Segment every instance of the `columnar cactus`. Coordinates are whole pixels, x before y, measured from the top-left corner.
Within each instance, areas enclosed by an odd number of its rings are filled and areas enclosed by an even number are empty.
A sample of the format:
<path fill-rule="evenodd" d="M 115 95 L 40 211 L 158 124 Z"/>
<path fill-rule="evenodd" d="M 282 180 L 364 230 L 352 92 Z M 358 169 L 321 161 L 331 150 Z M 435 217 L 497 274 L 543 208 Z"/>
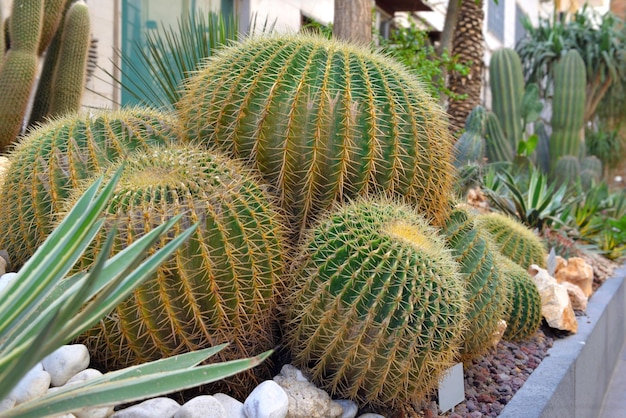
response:
<path fill-rule="evenodd" d="M 177 121 L 169 116 L 156 111 L 140 109 L 132 109 L 113 112 L 103 112 L 90 117 L 69 116 L 55 120 L 32 131 L 17 144 L 10 156 L 10 165 L 5 174 L 0 192 L 0 248 L 8 250 L 16 267 L 21 266 L 34 252 L 52 230 L 53 217 L 62 208 L 62 202 L 79 183 L 116 159 L 125 158 L 134 150 L 169 144 L 178 140 L 180 133 Z"/>
<path fill-rule="evenodd" d="M 462 280 L 456 263 L 435 231 L 411 208 L 378 200 L 360 200 L 334 210 L 314 228 L 304 242 L 293 279 L 289 286 L 293 289 L 287 304 L 286 343 L 292 352 L 294 364 L 309 371 L 314 381 L 335 395 L 374 404 L 392 405 L 422 398 L 436 385 L 440 376 L 456 360 L 466 326 L 466 302 Z"/>
<path fill-rule="evenodd" d="M 561 156 L 568 155 L 579 157 L 584 143 L 583 131 L 585 103 L 586 73 L 584 62 L 576 50 L 570 50 L 562 56 L 554 67 L 554 92 L 552 100 L 552 116 L 551 120 L 552 134 L 550 140 L 550 153 L 551 169 L 554 173 L 557 162 Z"/>
<path fill-rule="evenodd" d="M 508 299 L 508 288 L 495 261 L 493 253 L 497 251 L 491 246 L 490 238 L 475 227 L 473 218 L 465 209 L 457 208 L 452 213 L 443 230 L 443 234 L 452 253 L 459 265 L 466 291 L 466 296 L 469 302 L 467 317 L 470 325 L 464 334 L 462 354 L 468 359 L 482 353 L 491 347 L 491 342 L 497 330 L 499 320 L 503 319 L 503 315 Z"/>
<path fill-rule="evenodd" d="M 482 164 L 485 154 L 485 141 L 484 136 L 485 132 L 486 110 L 481 106 L 476 106 L 470 113 L 467 118 L 465 126 L 465 132 L 459 137 L 454 146 L 455 166 L 457 170 L 468 163 L 477 163 Z"/>
<path fill-rule="evenodd" d="M 490 162 L 505 161 L 512 161 L 516 152 L 513 148 L 513 146 L 507 139 L 502 129 L 497 116 L 493 112 L 488 112 L 486 117 L 485 130 L 485 148 L 487 160 Z"/>
<path fill-rule="evenodd" d="M 275 346 L 273 334 L 276 298 L 281 285 L 283 266 L 283 229 L 277 208 L 265 189 L 252 174 L 232 160 L 196 147 L 174 147 L 135 152 L 124 163 L 124 170 L 114 195 L 104 212 L 104 232 L 98 235 L 79 263 L 77 269 L 87 269 L 92 263 L 112 228 L 118 229 L 112 252 L 119 252 L 135 240 L 173 216 L 181 214 L 180 228 L 199 222 L 199 229 L 161 267 L 124 302 L 78 341 L 87 344 L 93 359 L 111 368 L 124 367 L 227 342 L 232 344 L 215 356 L 215 361 L 226 361 L 256 355 Z M 261 367 L 235 376 L 223 382 L 230 392 L 245 396 L 262 378 L 270 378 L 268 362 Z M 119 167 L 114 164 L 106 173 L 111 174 Z M 159 245 L 163 245 L 173 237 L 164 237 Z M 80 187 L 74 195 L 80 196 Z"/>
<path fill-rule="evenodd" d="M 232 156 L 249 161 L 278 192 L 280 203 L 290 217 L 293 228 L 300 231 L 310 220 L 337 200 L 372 192 L 406 197 L 431 219 L 441 222 L 445 220 L 448 197 L 452 187 L 452 142 L 444 112 L 420 81 L 399 64 L 388 58 L 351 45 L 310 35 L 270 35 L 249 39 L 235 46 L 223 49 L 206 61 L 202 69 L 189 79 L 183 97 L 178 105 L 179 115 L 189 138 L 215 146 Z"/>
<path fill-rule="evenodd" d="M 544 244 L 538 236 L 524 225 L 512 217 L 503 214 L 495 213 L 483 214 L 476 217 L 476 226 L 481 230 L 488 232 L 491 236 L 498 250 L 504 255 L 508 257 L 524 269 L 528 269 L 531 264 L 535 264 L 542 267 L 546 266 L 546 250 Z"/>
<path fill-rule="evenodd" d="M 527 339 L 534 335 L 539 328 L 542 319 L 541 308 L 541 298 L 537 287 L 530 276 L 525 270 L 505 256 L 500 254 L 496 254 L 495 258 L 508 289 L 509 302 L 504 317 L 507 327 L 503 336 L 504 340 L 517 341 Z"/>

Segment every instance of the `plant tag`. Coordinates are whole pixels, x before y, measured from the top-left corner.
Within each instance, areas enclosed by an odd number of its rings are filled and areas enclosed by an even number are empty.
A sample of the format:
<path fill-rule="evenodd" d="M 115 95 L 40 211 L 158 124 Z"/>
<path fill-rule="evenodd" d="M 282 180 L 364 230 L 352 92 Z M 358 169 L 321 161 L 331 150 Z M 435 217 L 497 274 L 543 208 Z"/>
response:
<path fill-rule="evenodd" d="M 465 400 L 464 386 L 463 367 L 462 363 L 457 363 L 445 372 L 439 382 L 438 395 L 439 408 L 443 414 L 444 413 L 450 410 L 455 406 Z"/>

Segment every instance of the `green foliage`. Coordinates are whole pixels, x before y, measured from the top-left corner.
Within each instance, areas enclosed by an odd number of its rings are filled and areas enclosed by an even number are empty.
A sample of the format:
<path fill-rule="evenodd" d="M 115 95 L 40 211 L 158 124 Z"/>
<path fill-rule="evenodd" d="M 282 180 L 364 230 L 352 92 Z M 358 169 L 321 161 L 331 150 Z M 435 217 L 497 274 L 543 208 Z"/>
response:
<path fill-rule="evenodd" d="M 498 325 L 506 308 L 508 287 L 497 266 L 494 257 L 494 250 L 490 245 L 489 239 L 475 227 L 473 218 L 465 209 L 455 208 L 442 231 L 447 243 L 460 267 L 460 272 L 463 276 L 469 306 L 467 316 L 470 327 L 464 332 L 462 353 L 465 358 L 470 358 L 480 355 L 489 349 L 494 335 L 497 331 Z"/>
<path fill-rule="evenodd" d="M 457 74 L 461 76 L 467 76 L 472 62 L 460 63 L 457 56 L 450 56 L 446 50 L 440 56 L 429 41 L 427 31 L 418 29 L 413 22 L 409 27 L 399 27 L 391 32 L 389 39 L 379 37 L 379 43 L 384 51 L 388 53 L 402 63 L 426 82 L 426 87 L 431 95 L 436 98 L 444 96 L 454 100 L 462 100 L 466 98 L 466 94 L 456 94 L 447 88 L 445 74 Z"/>
<path fill-rule="evenodd" d="M 600 123 L 595 126 L 585 129 L 585 142 L 587 155 L 592 155 L 597 157 L 607 167 L 614 168 L 623 160 L 624 146 L 624 140 L 619 133 L 619 129 L 612 129 L 604 123 Z"/>
<path fill-rule="evenodd" d="M 448 210 L 448 195 L 452 187 L 452 141 L 444 111 L 431 96 L 423 83 L 394 60 L 347 43 L 306 34 L 259 36 L 222 50 L 204 63 L 202 70 L 188 80 L 184 95 L 176 108 L 188 138 L 222 150 L 232 157 L 244 159 L 261 172 L 265 180 L 277 191 L 281 205 L 290 218 L 290 223 L 296 234 L 317 215 L 338 200 L 369 193 L 403 197 L 415 204 L 427 217 L 439 223 L 444 220 Z"/>
<path fill-rule="evenodd" d="M 51 231 L 54 218 L 62 207 L 64 199 L 82 182 L 115 160 L 126 158 L 132 151 L 158 145 L 166 145 L 177 141 L 180 136 L 178 122 L 169 116 L 156 111 L 136 108 L 112 112 L 103 112 L 88 116 L 68 116 L 54 120 L 33 130 L 18 143 L 10 155 L 10 165 L 5 173 L 0 195 L 0 247 L 9 251 L 15 266 L 19 267 L 31 256 Z"/>
<path fill-rule="evenodd" d="M 392 406 L 425 398 L 436 385 L 443 372 L 456 361 L 462 336 L 466 328 L 466 303 L 462 279 L 456 263 L 440 238 L 412 208 L 379 200 L 360 200 L 341 207 L 330 213 L 310 231 L 301 248 L 298 263 L 290 286 L 292 290 L 287 307 L 287 326 L 286 343 L 292 349 L 294 365 L 309 371 L 314 381 L 337 397 L 354 399 L 368 403 Z"/>
<path fill-rule="evenodd" d="M 0 310 L 0 399 L 5 398 L 28 370 L 53 351 L 96 323 L 146 279 L 193 233 L 195 225 L 181 232 L 164 246 L 145 257 L 145 253 L 165 234 L 170 233 L 181 217 L 174 217 L 154 229 L 110 259 L 105 259 L 113 239 L 113 234 L 96 258 L 92 269 L 68 277 L 67 274 L 102 226 L 103 222 L 99 215 L 111 197 L 120 172 L 116 172 L 110 182 L 100 188 L 102 179 L 96 180 L 76 202 L 74 206 L 3 292 L 2 306 Z M 224 378 L 257 365 L 271 353 L 267 352 L 257 357 L 225 363 L 194 367 L 225 347 L 220 346 L 107 374 L 99 378 L 71 385 L 23 403 L 11 409 L 0 412 L 1 417 L 37 417 L 63 414 L 89 407 L 101 406 L 133 401 L 177 391 Z"/>

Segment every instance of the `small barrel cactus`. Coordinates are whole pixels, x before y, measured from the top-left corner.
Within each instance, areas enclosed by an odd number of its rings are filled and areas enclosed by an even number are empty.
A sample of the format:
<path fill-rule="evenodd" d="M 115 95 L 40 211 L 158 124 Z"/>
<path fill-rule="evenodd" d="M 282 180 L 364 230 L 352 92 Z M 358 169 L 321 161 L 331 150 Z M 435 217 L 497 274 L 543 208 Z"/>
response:
<path fill-rule="evenodd" d="M 469 163 L 477 163 L 482 164 L 485 156 L 485 141 L 484 137 L 486 116 L 486 110 L 481 106 L 477 106 L 472 111 L 467 118 L 465 126 L 465 131 L 457 140 L 454 147 L 455 161 L 454 165 L 458 169 Z"/>
<path fill-rule="evenodd" d="M 512 145 L 507 139 L 502 129 L 499 121 L 496 115 L 492 112 L 488 112 L 486 117 L 485 128 L 485 153 L 489 162 L 507 161 L 512 161 L 517 150 L 513 150 Z"/>
<path fill-rule="evenodd" d="M 104 112 L 91 116 L 66 116 L 40 126 L 21 139 L 9 156 L 11 162 L 5 174 L 0 194 L 0 247 L 10 253 L 15 266 L 19 267 L 29 258 L 52 230 L 51 222 L 62 206 L 62 202 L 79 183 L 116 159 L 127 157 L 132 151 L 158 145 L 165 145 L 179 140 L 180 133 L 176 119 L 156 111 L 138 108 L 113 112 Z"/>
<path fill-rule="evenodd" d="M 498 327 L 498 322 L 502 319 L 507 300 L 507 292 L 508 288 L 495 262 L 493 252 L 498 250 L 493 249 L 489 239 L 485 234 L 475 227 L 473 217 L 464 209 L 456 208 L 451 214 L 443 230 L 443 234 L 452 253 L 460 266 L 460 271 L 463 277 L 469 304 L 467 315 L 469 326 L 464 335 L 463 356 L 468 359 L 482 353 L 491 347 L 491 342 Z"/>
<path fill-rule="evenodd" d="M 553 177 L 558 187 L 565 185 L 571 190 L 576 184 L 579 181 L 581 169 L 579 160 L 577 156 L 567 155 L 562 155 L 556 163 L 556 167 L 554 171 Z"/>
<path fill-rule="evenodd" d="M 131 297 L 117 306 L 115 310 L 78 340 L 88 346 L 93 360 L 112 368 L 125 367 L 227 342 L 232 344 L 215 356 L 215 361 L 227 361 L 256 355 L 275 346 L 273 333 L 276 304 L 283 270 L 283 227 L 276 206 L 265 189 L 254 176 L 234 161 L 199 148 L 174 146 L 135 153 L 124 162 L 124 170 L 113 197 L 104 211 L 105 226 L 79 262 L 78 269 L 88 268 L 103 245 L 111 228 L 116 227 L 117 233 L 112 251 L 116 254 L 135 240 L 173 216 L 183 214 L 179 229 L 199 222 L 199 228 L 152 277 L 134 291 Z M 270 378 L 268 362 L 261 366 L 221 382 L 229 391 L 245 397 L 261 378 Z M 119 167 L 114 165 L 106 171 L 109 175 Z M 172 236 L 161 239 L 159 246 L 164 245 Z"/>
<path fill-rule="evenodd" d="M 452 153 L 453 144 L 444 111 L 431 96 L 421 81 L 392 59 L 356 46 L 311 35 L 271 35 L 252 38 L 211 56 L 199 71 L 188 80 L 183 97 L 178 104 L 180 118 L 189 139 L 207 143 L 248 162 L 274 187 L 296 233 L 303 229 L 317 214 L 331 207 L 334 201 L 370 193 L 406 197 L 430 219 L 441 222 L 445 221 L 448 196 L 453 186 Z"/>
<path fill-rule="evenodd" d="M 524 269 L 528 269 L 531 264 L 535 264 L 541 267 L 545 267 L 547 254 L 545 247 L 541 239 L 532 231 L 523 224 L 510 216 L 493 212 L 495 213 L 483 214 L 476 217 L 476 226 L 490 234 L 497 249 Z"/>
<path fill-rule="evenodd" d="M 304 242 L 292 282 L 293 290 L 287 303 L 286 343 L 292 352 L 294 364 L 310 372 L 315 382 L 335 395 L 373 404 L 392 405 L 425 397 L 435 387 L 441 375 L 457 358 L 466 324 L 466 300 L 458 266 L 440 238 L 412 208 L 384 201 L 359 199 L 332 212 L 314 228 Z"/>
<path fill-rule="evenodd" d="M 508 303 L 504 318 L 507 324 L 507 327 L 503 336 L 505 340 L 515 341 L 528 339 L 535 334 L 539 327 L 542 319 L 541 308 L 541 298 L 537 287 L 528 273 L 528 272 L 513 262 L 507 257 L 500 254 L 496 254 L 495 258 L 508 289 Z"/>

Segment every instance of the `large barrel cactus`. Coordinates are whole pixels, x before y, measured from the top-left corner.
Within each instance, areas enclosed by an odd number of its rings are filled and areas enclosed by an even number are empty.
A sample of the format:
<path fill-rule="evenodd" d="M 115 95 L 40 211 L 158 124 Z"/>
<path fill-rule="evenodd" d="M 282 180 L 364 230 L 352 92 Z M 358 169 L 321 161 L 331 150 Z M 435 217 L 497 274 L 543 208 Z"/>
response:
<path fill-rule="evenodd" d="M 508 298 L 507 294 L 508 288 L 501 274 L 494 258 L 495 249 L 490 245 L 490 238 L 474 226 L 473 217 L 465 210 L 457 207 L 452 213 L 443 230 L 443 235 L 452 251 L 453 255 L 459 264 L 469 303 L 467 316 L 469 321 L 468 328 L 464 333 L 464 343 L 462 353 L 468 359 L 482 353 L 491 347 L 491 342 L 497 330 L 499 320 L 503 319 L 504 312 Z"/>
<path fill-rule="evenodd" d="M 508 289 L 508 303 L 504 318 L 507 323 L 507 327 L 503 336 L 504 339 L 514 341 L 528 339 L 537 331 L 541 323 L 542 318 L 541 309 L 541 298 L 537 287 L 528 273 L 522 268 L 507 257 L 496 253 L 495 258 Z"/>
<path fill-rule="evenodd" d="M 457 358 L 466 324 L 466 300 L 458 266 L 441 239 L 413 209 L 383 201 L 359 200 L 333 211 L 312 230 L 303 245 L 291 285 L 293 289 L 287 305 L 286 343 L 292 350 L 294 364 L 309 371 L 317 384 L 339 397 L 346 397 L 373 404 L 393 405 L 424 397 L 436 385 L 440 376 Z"/>
<path fill-rule="evenodd" d="M 91 116 L 68 116 L 52 121 L 33 130 L 18 143 L 9 156 L 11 163 L 4 176 L 3 184 L 0 189 L 0 248 L 8 251 L 15 266 L 21 266 L 34 252 L 52 230 L 51 223 L 55 214 L 61 209 L 62 202 L 79 183 L 116 159 L 127 157 L 132 151 L 158 145 L 164 145 L 177 141 L 180 135 L 177 122 L 172 118 L 159 112 L 145 109 L 132 109 L 114 112 L 104 112 Z"/>
<path fill-rule="evenodd" d="M 124 367 L 227 342 L 232 344 L 215 356 L 215 361 L 225 361 L 252 356 L 274 347 L 273 326 L 277 294 L 280 290 L 283 267 L 282 224 L 275 205 L 265 188 L 248 171 L 229 159 L 192 147 L 173 147 L 135 153 L 125 161 L 123 173 L 114 195 L 104 212 L 104 232 L 98 235 L 79 263 L 80 269 L 90 266 L 114 226 L 118 229 L 112 253 L 118 253 L 136 239 L 175 215 L 183 214 L 179 229 L 199 222 L 199 228 L 158 271 L 96 326 L 78 339 L 89 348 L 92 359 L 111 368 Z M 261 379 L 270 377 L 268 363 L 251 371 L 245 372 L 223 382 L 231 392 L 244 397 Z M 162 239 L 160 246 L 171 240 L 171 236 Z M 107 172 L 111 173 L 118 167 L 114 164 Z"/>
<path fill-rule="evenodd" d="M 370 192 L 407 197 L 429 218 L 442 222 L 445 218 L 449 193 L 452 187 L 452 142 L 444 112 L 421 82 L 400 65 L 389 58 L 352 45 L 311 35 L 270 35 L 249 39 L 235 46 L 223 49 L 205 62 L 204 66 L 188 81 L 184 94 L 178 105 L 179 115 L 189 138 L 216 146 L 232 156 L 246 160 L 275 188 L 294 228 L 301 229 L 317 214 L 342 197 L 353 197 Z"/>
<path fill-rule="evenodd" d="M 483 214 L 476 217 L 476 224 L 479 229 L 490 233 L 497 249 L 524 269 L 528 269 L 531 264 L 535 264 L 542 267 L 546 267 L 546 259 L 547 255 L 544 243 L 536 234 L 523 224 L 510 216 L 494 212 L 494 213 Z"/>

